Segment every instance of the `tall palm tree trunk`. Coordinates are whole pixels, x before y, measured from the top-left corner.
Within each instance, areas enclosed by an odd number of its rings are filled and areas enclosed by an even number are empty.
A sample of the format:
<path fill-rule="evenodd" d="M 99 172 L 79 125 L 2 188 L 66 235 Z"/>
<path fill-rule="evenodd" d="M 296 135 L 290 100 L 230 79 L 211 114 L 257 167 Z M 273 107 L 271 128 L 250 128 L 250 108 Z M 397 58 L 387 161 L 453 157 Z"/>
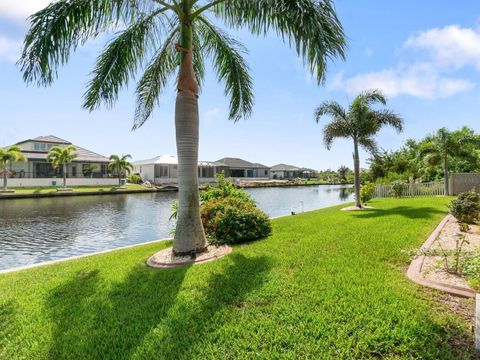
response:
<path fill-rule="evenodd" d="M 66 188 L 66 184 L 67 170 L 67 166 L 65 162 L 63 165 L 63 188 Z"/>
<path fill-rule="evenodd" d="M 444 158 L 444 181 L 445 195 L 450 195 L 449 188 L 449 176 L 448 159 L 446 155 Z"/>
<path fill-rule="evenodd" d="M 177 48 L 181 55 L 181 63 L 178 84 L 178 90 L 176 102 L 175 115 L 176 138 L 178 159 L 179 205 L 175 237 L 173 243 L 173 250 L 175 254 L 190 254 L 203 251 L 206 247 L 206 239 L 200 216 L 199 205 L 198 174 L 199 115 L 198 104 L 198 87 L 193 66 L 193 57 L 192 30 L 189 18 L 190 0 L 182 1 L 185 15 L 182 26 L 181 37 L 181 44 Z"/>
<path fill-rule="evenodd" d="M 5 162 L 3 169 L 3 190 L 7 191 L 7 181 L 8 177 L 7 172 L 8 171 L 7 166 L 7 162 Z"/>
<path fill-rule="evenodd" d="M 122 170 L 121 172 L 120 167 L 118 172 L 119 180 L 119 187 L 121 187 L 122 183 Z"/>
<path fill-rule="evenodd" d="M 361 208 L 362 207 L 360 199 L 360 165 L 359 154 L 358 143 L 357 139 L 354 139 L 354 178 L 355 200 L 355 205 L 356 207 Z"/>

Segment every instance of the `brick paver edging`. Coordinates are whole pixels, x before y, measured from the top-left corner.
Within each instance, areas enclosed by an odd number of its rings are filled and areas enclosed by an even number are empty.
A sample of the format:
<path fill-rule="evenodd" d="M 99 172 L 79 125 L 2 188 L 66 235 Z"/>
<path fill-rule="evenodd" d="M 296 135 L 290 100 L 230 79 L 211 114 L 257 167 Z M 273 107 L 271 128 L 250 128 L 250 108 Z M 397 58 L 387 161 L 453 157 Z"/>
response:
<path fill-rule="evenodd" d="M 446 292 L 452 295 L 469 298 L 473 298 L 476 296 L 476 292 L 469 288 L 460 286 L 452 285 L 437 281 L 429 280 L 423 277 L 421 273 L 426 255 L 420 255 L 413 260 L 410 265 L 407 272 L 407 277 L 418 284 Z M 429 249 L 432 245 L 445 225 L 452 217 L 451 215 L 447 215 L 436 228 L 421 247 L 423 249 Z"/>

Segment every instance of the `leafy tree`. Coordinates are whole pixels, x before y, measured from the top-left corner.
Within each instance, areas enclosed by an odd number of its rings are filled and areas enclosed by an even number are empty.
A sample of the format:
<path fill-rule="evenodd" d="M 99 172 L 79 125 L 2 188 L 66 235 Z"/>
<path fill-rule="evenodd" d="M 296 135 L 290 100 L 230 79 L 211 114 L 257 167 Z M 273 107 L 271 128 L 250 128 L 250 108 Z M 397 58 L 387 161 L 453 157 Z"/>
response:
<path fill-rule="evenodd" d="M 349 138 L 353 140 L 354 148 L 354 169 L 355 199 L 357 207 L 361 207 L 360 192 L 360 170 L 359 145 L 372 154 L 378 153 L 378 146 L 373 138 L 380 130 L 384 125 L 390 125 L 400 132 L 403 128 L 403 121 L 399 116 L 388 110 L 375 110 L 370 107 L 377 102 L 386 105 L 386 98 L 379 90 L 369 90 L 359 94 L 349 106 L 348 110 L 344 109 L 338 102 L 323 102 L 316 110 L 314 116 L 318 124 L 324 115 L 330 116 L 331 120 L 324 128 L 324 142 L 327 149 L 331 148 L 334 139 L 339 138 Z"/>
<path fill-rule="evenodd" d="M 62 166 L 63 180 L 63 188 L 66 188 L 67 169 L 67 165 L 73 162 L 73 160 L 77 157 L 76 148 L 72 145 L 66 146 L 68 147 L 53 146 L 50 150 L 47 156 L 48 161 L 52 164 L 52 167 L 56 169 Z"/>
<path fill-rule="evenodd" d="M 449 196 L 449 162 L 451 158 L 466 158 L 471 156 L 471 145 L 476 143 L 476 138 L 469 132 L 462 131 L 456 132 L 451 132 L 444 128 L 440 128 L 436 134 L 429 136 L 421 146 L 419 156 L 425 160 L 427 164 L 435 166 L 439 165 L 443 165 L 445 194 Z"/>
<path fill-rule="evenodd" d="M 131 155 L 127 154 L 125 155 L 122 154 L 122 156 L 116 155 L 111 155 L 110 158 L 111 161 L 108 166 L 109 170 L 115 174 L 118 175 L 119 181 L 119 186 L 121 186 L 122 182 L 122 178 L 124 178 L 126 174 L 131 172 L 133 169 L 133 165 L 128 161 L 131 159 Z"/>
<path fill-rule="evenodd" d="M 10 147 L 6 150 L 0 147 L 0 163 L 2 164 L 3 172 L 3 190 L 5 191 L 8 189 L 7 185 L 8 173 L 8 167 L 12 162 L 21 161 L 26 161 L 26 158 L 22 151 L 20 147 L 16 145 Z"/>
<path fill-rule="evenodd" d="M 295 48 L 319 83 L 324 81 L 327 59 L 345 57 L 345 41 L 342 27 L 337 17 L 331 0 L 149 0 L 139 1 L 105 0 L 62 0 L 54 2 L 31 17 L 31 27 L 26 37 L 20 62 L 25 81 L 49 86 L 56 77 L 59 66 L 69 61 L 71 50 L 102 33 L 114 28 L 121 28 L 99 56 L 85 95 L 85 107 L 90 110 L 96 109 L 102 102 L 111 107 L 117 100 L 119 91 L 142 69 L 136 88 L 137 104 L 134 119 L 134 129 L 143 125 L 150 117 L 170 79 L 177 75 L 177 94 L 175 116 L 179 182 L 179 203 L 177 227 L 173 244 L 173 251 L 179 254 L 200 251 L 206 247 L 206 240 L 199 213 L 198 172 L 197 168 L 199 127 L 198 101 L 199 89 L 204 79 L 206 58 L 210 58 L 219 80 L 225 83 L 225 93 L 230 99 L 230 119 L 234 121 L 251 116 L 253 106 L 252 79 L 243 55 L 246 51 L 242 44 L 216 25 L 219 21 L 232 28 L 245 28 L 255 35 L 278 34 Z M 212 22 L 210 15 L 218 19 Z"/>
<path fill-rule="evenodd" d="M 341 182 L 346 183 L 347 181 L 347 177 L 351 170 L 346 166 L 343 165 L 338 168 L 337 173 L 340 178 Z"/>

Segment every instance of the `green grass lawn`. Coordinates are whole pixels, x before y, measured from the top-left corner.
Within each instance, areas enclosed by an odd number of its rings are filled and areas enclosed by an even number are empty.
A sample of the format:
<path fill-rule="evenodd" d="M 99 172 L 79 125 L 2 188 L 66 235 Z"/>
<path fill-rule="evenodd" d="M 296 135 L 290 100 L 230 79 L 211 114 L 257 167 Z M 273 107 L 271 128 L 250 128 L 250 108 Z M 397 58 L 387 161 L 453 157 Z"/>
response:
<path fill-rule="evenodd" d="M 404 273 L 410 260 L 405 251 L 420 246 L 445 214 L 448 198 L 424 198 L 371 201 L 376 210 L 344 213 L 336 207 L 274 220 L 272 236 L 263 240 L 235 247 L 233 253 L 220 260 L 202 265 L 165 270 L 147 268 L 144 261 L 152 254 L 169 244 L 152 244 L 111 253 L 0 276 L 0 359 L 71 359 L 312 358 L 352 359 L 365 358 L 387 358 L 460 359 L 471 355 L 470 349 L 459 350 L 455 345 L 463 337 L 471 339 L 469 324 L 435 300 L 435 291 L 422 288 L 407 279 Z"/>
<path fill-rule="evenodd" d="M 137 191 L 152 190 L 152 188 L 149 188 L 143 185 L 135 184 L 125 184 L 124 189 L 113 186 L 76 186 L 70 187 L 67 182 L 67 187 L 73 189 L 73 192 L 112 192 L 133 191 Z M 57 193 L 57 187 L 13 187 L 9 189 L 15 189 L 15 194 L 23 194 L 27 195 L 34 194 L 40 194 Z M 13 194 L 6 193 L 4 194 L 0 194 L 0 196 L 10 196 Z"/>

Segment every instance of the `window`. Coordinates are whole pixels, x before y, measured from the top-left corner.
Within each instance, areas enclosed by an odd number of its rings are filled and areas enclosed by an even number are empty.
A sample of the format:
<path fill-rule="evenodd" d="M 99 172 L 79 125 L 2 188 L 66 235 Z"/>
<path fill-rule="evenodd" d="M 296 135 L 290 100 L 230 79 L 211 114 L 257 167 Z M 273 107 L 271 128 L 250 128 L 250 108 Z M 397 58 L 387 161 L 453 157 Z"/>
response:
<path fill-rule="evenodd" d="M 77 175 L 77 169 L 75 165 L 73 165 L 72 168 L 72 177 L 76 177 Z"/>
<path fill-rule="evenodd" d="M 244 170 L 235 169 L 231 169 L 230 172 L 230 176 L 233 177 L 244 177 Z"/>
<path fill-rule="evenodd" d="M 268 174 L 268 170 L 265 170 L 264 173 L 265 176 L 269 175 Z"/>
<path fill-rule="evenodd" d="M 34 143 L 34 151 L 49 151 L 52 147 L 56 146 L 56 144 L 50 143 Z"/>
<path fill-rule="evenodd" d="M 214 168 L 212 167 L 201 167 L 203 168 L 199 168 L 199 176 L 202 178 L 213 178 L 214 176 Z"/>
<path fill-rule="evenodd" d="M 156 178 L 167 178 L 168 176 L 168 165 L 165 165 L 155 164 L 155 174 L 154 174 Z"/>
<path fill-rule="evenodd" d="M 108 165 L 106 164 L 101 164 L 101 173 L 103 174 L 107 174 L 108 172 Z"/>

